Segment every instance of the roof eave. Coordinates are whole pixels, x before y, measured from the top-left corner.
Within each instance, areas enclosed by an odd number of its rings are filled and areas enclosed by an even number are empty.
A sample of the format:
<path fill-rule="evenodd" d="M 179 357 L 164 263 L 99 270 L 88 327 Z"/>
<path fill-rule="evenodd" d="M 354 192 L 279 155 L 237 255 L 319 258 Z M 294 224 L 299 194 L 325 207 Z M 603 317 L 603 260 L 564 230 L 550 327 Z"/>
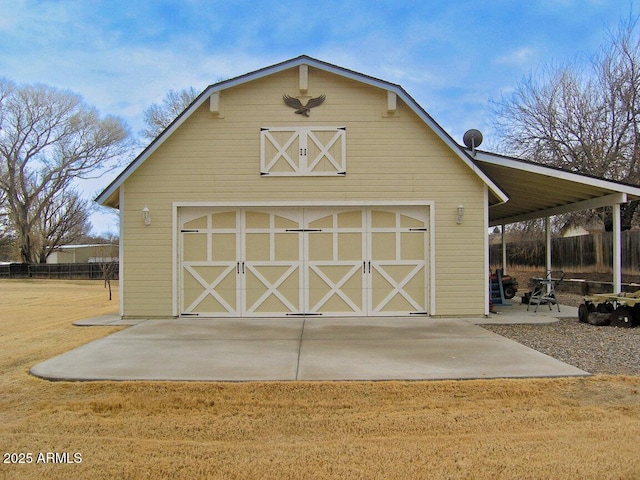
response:
<path fill-rule="evenodd" d="M 476 151 L 475 158 L 479 161 L 488 163 L 550 176 L 611 191 L 613 193 L 623 193 L 627 195 L 627 201 L 640 199 L 640 187 L 598 177 L 586 175 L 540 164 L 516 158 L 490 152 L 480 151 Z"/>

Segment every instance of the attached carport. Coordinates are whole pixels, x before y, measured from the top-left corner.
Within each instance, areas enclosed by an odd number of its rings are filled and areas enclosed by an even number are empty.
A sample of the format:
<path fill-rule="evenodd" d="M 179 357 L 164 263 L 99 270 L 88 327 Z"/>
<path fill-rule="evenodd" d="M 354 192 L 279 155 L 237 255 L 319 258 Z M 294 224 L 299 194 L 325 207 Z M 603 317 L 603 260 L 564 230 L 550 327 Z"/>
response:
<path fill-rule="evenodd" d="M 469 151 L 476 163 L 510 197 L 507 202 L 490 205 L 489 212 L 489 226 L 503 226 L 518 222 L 542 218 L 546 218 L 546 269 L 551 271 L 551 235 L 549 218 L 555 215 L 604 207 L 612 207 L 613 219 L 613 292 L 620 292 L 622 281 L 622 259 L 621 236 L 620 205 L 640 199 L 640 187 L 575 173 L 515 158 L 477 150 L 473 152 Z M 505 248 L 503 237 L 503 263 L 506 263 Z"/>

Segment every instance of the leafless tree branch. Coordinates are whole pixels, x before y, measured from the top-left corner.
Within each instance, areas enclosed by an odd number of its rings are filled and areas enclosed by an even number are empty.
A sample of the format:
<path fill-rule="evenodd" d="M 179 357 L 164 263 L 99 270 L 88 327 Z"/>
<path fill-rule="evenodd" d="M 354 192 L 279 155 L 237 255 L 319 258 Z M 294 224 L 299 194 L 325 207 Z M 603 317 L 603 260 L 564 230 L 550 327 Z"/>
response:
<path fill-rule="evenodd" d="M 100 118 L 95 108 L 86 105 L 78 95 L 43 85 L 17 85 L 5 79 L 0 79 L 0 188 L 4 195 L 6 211 L 16 238 L 23 262 L 32 263 L 45 260 L 48 251 L 77 234 L 71 233 L 87 222 L 87 203 L 81 201 L 73 188 L 74 180 L 88 177 L 98 172 L 114 168 L 118 162 L 131 148 L 128 129 L 122 120 L 114 117 Z"/>

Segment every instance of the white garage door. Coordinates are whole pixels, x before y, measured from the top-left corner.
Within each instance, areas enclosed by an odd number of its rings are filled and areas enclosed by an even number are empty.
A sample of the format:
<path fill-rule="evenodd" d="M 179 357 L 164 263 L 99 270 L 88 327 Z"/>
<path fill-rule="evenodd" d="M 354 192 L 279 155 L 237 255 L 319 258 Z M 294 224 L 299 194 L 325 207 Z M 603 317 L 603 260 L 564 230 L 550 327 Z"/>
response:
<path fill-rule="evenodd" d="M 280 207 L 271 209 L 251 208 L 184 208 L 180 210 L 180 310 L 182 315 L 217 316 L 364 315 L 391 315 L 426 314 L 427 299 L 428 213 L 426 207 L 314 208 L 294 208 Z"/>

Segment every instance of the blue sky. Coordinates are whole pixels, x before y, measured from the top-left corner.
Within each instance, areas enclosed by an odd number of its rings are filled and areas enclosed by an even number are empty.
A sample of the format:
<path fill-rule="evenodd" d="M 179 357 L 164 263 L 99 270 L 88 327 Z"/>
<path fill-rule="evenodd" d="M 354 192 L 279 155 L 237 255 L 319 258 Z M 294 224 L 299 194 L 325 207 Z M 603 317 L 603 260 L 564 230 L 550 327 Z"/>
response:
<path fill-rule="evenodd" d="M 97 107 L 101 113 L 121 116 L 135 135 L 142 127 L 143 112 L 151 103 L 160 102 L 168 90 L 192 87 L 202 90 L 208 85 L 304 54 L 403 86 L 459 144 L 466 129 L 479 128 L 485 135 L 484 149 L 491 146 L 489 101 L 509 94 L 526 75 L 538 73 L 544 65 L 565 63 L 594 54 L 623 17 L 640 14 L 640 8 L 625 0 L 509 0 L 329 1 L 139 0 L 0 0 L 0 75 L 19 83 L 42 83 L 81 94 L 86 102 Z M 103 215 L 93 215 L 94 233 L 115 232 L 116 219 Z M 114 178 L 115 172 L 83 186 L 90 198 Z"/>

